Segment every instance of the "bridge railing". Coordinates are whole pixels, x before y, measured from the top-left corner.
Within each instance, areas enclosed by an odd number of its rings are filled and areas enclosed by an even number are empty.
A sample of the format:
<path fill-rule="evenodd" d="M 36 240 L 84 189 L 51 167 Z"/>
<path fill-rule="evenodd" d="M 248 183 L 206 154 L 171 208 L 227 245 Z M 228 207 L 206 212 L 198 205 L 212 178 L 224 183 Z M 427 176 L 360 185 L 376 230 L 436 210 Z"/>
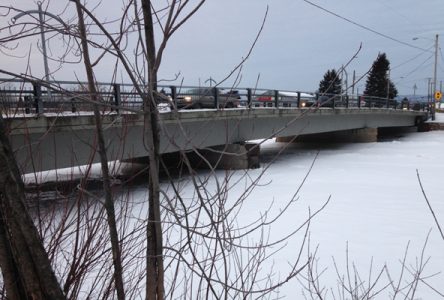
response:
<path fill-rule="evenodd" d="M 411 103 L 389 99 L 358 95 L 316 94 L 308 92 L 250 88 L 238 88 L 180 86 L 160 85 L 157 97 L 157 104 L 160 111 L 200 108 L 225 109 L 230 108 L 258 109 L 279 108 L 297 108 L 302 109 L 311 107 L 336 109 L 337 108 L 351 108 L 365 109 L 378 108 L 428 110 L 427 104 L 417 103 Z M 110 112 L 128 109 L 135 110 L 143 110 L 143 99 L 132 84 L 123 84 L 97 83 L 99 96 L 96 102 L 90 102 L 90 95 L 86 83 L 65 81 L 51 82 L 51 88 L 37 81 L 29 81 L 9 79 L 0 79 L 0 112 L 9 114 L 22 113 L 28 114 L 33 113 L 40 114 L 44 112 L 85 112 L 92 111 L 94 104 L 98 104 L 101 110 Z"/>

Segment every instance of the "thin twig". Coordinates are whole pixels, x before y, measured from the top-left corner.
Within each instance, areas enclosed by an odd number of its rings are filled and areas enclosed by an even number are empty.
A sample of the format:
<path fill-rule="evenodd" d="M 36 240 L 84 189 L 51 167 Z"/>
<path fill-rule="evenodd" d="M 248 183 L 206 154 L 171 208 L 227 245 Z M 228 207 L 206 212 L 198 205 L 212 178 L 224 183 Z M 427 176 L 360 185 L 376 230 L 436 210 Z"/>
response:
<path fill-rule="evenodd" d="M 438 221 L 434 211 L 426 194 L 422 184 L 418 169 L 416 171 L 419 184 L 425 200 L 427 204 L 437 226 L 443 240 L 444 240 L 444 234 Z"/>

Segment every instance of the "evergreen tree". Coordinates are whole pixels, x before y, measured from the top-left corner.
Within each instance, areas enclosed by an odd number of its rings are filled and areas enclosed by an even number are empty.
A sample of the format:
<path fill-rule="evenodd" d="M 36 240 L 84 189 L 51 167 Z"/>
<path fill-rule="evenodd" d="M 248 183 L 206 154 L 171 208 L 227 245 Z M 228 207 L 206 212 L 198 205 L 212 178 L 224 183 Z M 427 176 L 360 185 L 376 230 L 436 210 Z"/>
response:
<path fill-rule="evenodd" d="M 372 66 L 372 68 L 367 79 L 365 88 L 364 95 L 383 98 L 387 98 L 387 93 L 389 95 L 389 99 L 393 99 L 397 96 L 398 92 L 393 82 L 389 79 L 388 74 L 390 63 L 387 58 L 385 53 L 383 53 L 378 55 Z M 387 89 L 389 88 L 389 94 L 387 90 Z"/>
<path fill-rule="evenodd" d="M 319 88 L 319 93 L 322 94 L 341 94 L 341 88 L 342 82 L 336 70 L 332 69 L 333 70 L 329 70 L 324 74 L 324 78 L 320 81 Z"/>

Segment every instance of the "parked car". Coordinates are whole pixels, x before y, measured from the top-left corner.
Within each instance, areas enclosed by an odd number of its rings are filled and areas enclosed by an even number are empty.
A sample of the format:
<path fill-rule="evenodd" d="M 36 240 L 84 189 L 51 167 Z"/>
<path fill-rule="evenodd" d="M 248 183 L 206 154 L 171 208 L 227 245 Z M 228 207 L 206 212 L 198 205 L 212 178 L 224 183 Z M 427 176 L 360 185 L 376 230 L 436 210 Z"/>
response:
<path fill-rule="evenodd" d="M 282 91 L 278 91 L 278 107 L 298 107 L 298 98 L 300 96 L 299 107 L 309 107 L 317 103 L 315 96 L 307 93 L 303 93 Z M 258 107 L 273 107 L 275 103 L 275 90 L 268 90 L 253 99 L 253 106 Z"/>
<path fill-rule="evenodd" d="M 233 91 L 223 92 L 221 90 L 213 88 L 193 88 L 195 89 L 190 89 L 183 93 L 178 94 L 178 96 L 173 101 L 173 105 L 177 105 L 177 109 L 187 109 L 210 108 L 216 108 L 215 93 L 217 92 L 219 108 L 234 108 L 239 106 L 239 95 Z"/>

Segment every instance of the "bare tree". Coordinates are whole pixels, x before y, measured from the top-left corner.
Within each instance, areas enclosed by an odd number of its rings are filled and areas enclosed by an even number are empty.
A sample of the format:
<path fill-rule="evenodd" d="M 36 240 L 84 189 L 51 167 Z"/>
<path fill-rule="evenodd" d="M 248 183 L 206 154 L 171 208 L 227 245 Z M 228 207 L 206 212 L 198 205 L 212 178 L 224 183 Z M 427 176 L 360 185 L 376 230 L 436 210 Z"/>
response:
<path fill-rule="evenodd" d="M 104 204 L 107 214 L 107 219 L 109 227 L 109 234 L 111 243 L 113 258 L 114 274 L 115 286 L 117 295 L 117 299 L 123 300 L 125 297 L 123 278 L 122 258 L 120 244 L 117 229 L 115 211 L 111 189 L 110 176 L 108 166 L 108 161 L 100 113 L 98 105 L 94 103 L 94 112 L 98 144 L 98 150 L 100 158 L 103 180 L 103 187 L 105 194 L 105 204 Z M 98 95 L 95 84 L 94 72 L 90 58 L 86 31 L 82 8 L 80 0 L 72 0 L 76 6 L 78 18 L 78 25 L 81 42 L 84 63 L 88 80 L 88 88 L 93 102 L 97 102 L 98 98 L 97 95 Z"/>
<path fill-rule="evenodd" d="M 159 153 L 159 133 L 163 125 L 159 117 L 158 102 L 158 72 L 164 52 L 171 37 L 205 4 L 205 0 L 195 2 L 175 0 L 161 2 L 128 0 L 123 5 L 122 14 L 112 26 L 100 19 L 88 4 L 79 0 L 70 0 L 76 6 L 76 16 L 70 19 L 71 25 L 62 30 L 45 23 L 45 30 L 63 34 L 66 50 L 61 62 L 68 60 L 71 50 L 84 64 L 88 80 L 85 94 L 68 91 L 51 82 L 39 81 L 42 85 L 66 96 L 75 94 L 77 98 L 94 108 L 97 139 L 91 146 L 91 161 L 80 183 L 73 188 L 72 195 L 62 195 L 63 200 L 35 213 L 36 230 L 24 204 L 19 211 L 33 229 L 42 249 L 46 247 L 47 270 L 55 269 L 57 276 L 42 277 L 37 273 L 34 279 L 49 278 L 59 297 L 71 299 L 83 298 L 120 299 L 145 297 L 149 299 L 183 298 L 198 299 L 259 298 L 270 297 L 282 286 L 299 275 L 306 286 L 307 298 L 324 299 L 327 294 L 316 266 L 316 253 L 306 252 L 310 223 L 325 206 L 329 200 L 315 212 L 308 211 L 305 219 L 299 221 L 289 233 L 275 239 L 269 231 L 297 200 L 300 188 L 307 178 L 274 214 L 271 207 L 252 220 L 245 221 L 240 218 L 252 192 L 261 182 L 268 166 L 253 176 L 248 172 L 220 172 L 198 151 L 194 151 L 211 170 L 205 173 L 197 173 L 185 149 L 180 152 L 179 175 L 169 174 L 169 169 Z M 143 140 L 149 160 L 148 171 L 148 194 L 136 201 L 124 187 L 118 192 L 112 189 L 104 129 L 101 123 L 103 112 L 107 112 L 117 108 L 120 112 L 142 115 L 144 120 Z M 143 101 L 143 110 L 139 111 L 111 104 L 102 97 L 93 71 L 97 65 L 108 63 L 112 58 L 115 62 L 114 83 L 116 70 L 122 70 L 130 80 L 134 90 Z M 8 214 L 14 212 L 10 199 L 1 208 L 0 237 L 0 264 L 8 298 L 21 297 L 25 281 L 13 281 L 17 273 L 14 254 L 18 249 L 8 246 Z M 369 283 L 363 280 L 357 269 L 349 265 L 347 256 L 346 273 L 351 276 L 346 281 L 337 267 L 340 289 L 345 292 L 337 298 L 376 298 L 379 290 L 375 288 L 386 272 L 385 265 Z M 270 258 L 286 245 L 286 241 L 299 235 L 301 244 L 295 249 L 288 268 L 279 272 L 281 276 L 276 276 Z M 96 195 L 88 190 L 87 183 L 94 155 L 100 155 L 104 195 Z M 15 195 L 10 191 L 11 187 L 21 188 L 19 196 L 25 202 L 23 187 L 19 180 L 6 188 L 6 169 L 1 165 L 0 177 L 3 188 L 1 192 L 2 200 Z M 38 27 L 34 21 L 29 28 L 7 37 L 1 42 L 15 42 L 34 34 Z M 7 145 L 7 128 L 1 128 L 3 145 Z M 161 183 L 160 171 L 167 173 L 167 183 Z M 233 197 L 233 190 L 242 185 L 242 192 Z M 386 288 L 393 287 L 394 291 L 401 292 L 400 288 L 385 282 Z M 131 50 L 128 40 L 136 39 L 136 45 Z M 425 262 L 419 270 L 409 270 L 420 275 Z M 15 178 L 20 178 L 18 171 L 14 171 Z M 230 74 L 241 67 L 242 61 Z M 33 76 L 21 75 L 25 80 Z M 10 153 L 8 161 L 15 161 Z"/>

